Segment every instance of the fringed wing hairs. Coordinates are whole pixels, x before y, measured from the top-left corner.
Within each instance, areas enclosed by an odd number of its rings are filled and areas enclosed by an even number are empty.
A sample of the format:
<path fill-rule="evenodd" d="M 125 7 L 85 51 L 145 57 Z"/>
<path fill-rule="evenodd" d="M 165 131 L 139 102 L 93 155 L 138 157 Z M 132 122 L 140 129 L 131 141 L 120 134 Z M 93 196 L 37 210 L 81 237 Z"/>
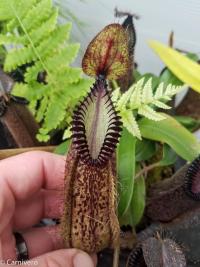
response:
<path fill-rule="evenodd" d="M 85 162 L 90 165 L 97 166 L 101 166 L 106 164 L 108 160 L 112 155 L 115 149 L 119 139 L 121 130 L 122 122 L 120 121 L 120 117 L 114 107 L 107 89 L 107 83 L 103 77 L 97 79 L 93 86 L 91 90 L 81 103 L 77 107 L 74 112 L 72 123 L 72 128 L 73 136 L 72 134 L 73 142 L 75 146 L 81 159 Z M 107 130 L 97 158 L 93 158 L 89 149 L 88 142 L 88 136 L 86 136 L 86 124 L 85 120 L 89 106 L 93 104 L 97 100 L 99 95 L 101 95 L 99 101 L 105 101 L 105 96 L 107 99 L 105 103 L 104 103 L 108 118 L 109 118 L 107 125 Z M 95 104 L 98 105 L 98 103 Z"/>

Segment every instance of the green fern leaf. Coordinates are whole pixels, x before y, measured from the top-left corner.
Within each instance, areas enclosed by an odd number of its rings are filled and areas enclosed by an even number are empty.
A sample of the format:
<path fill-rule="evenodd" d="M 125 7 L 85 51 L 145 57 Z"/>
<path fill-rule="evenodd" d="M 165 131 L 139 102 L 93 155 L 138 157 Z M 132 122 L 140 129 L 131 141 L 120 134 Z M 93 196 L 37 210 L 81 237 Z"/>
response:
<path fill-rule="evenodd" d="M 24 97 L 25 95 L 28 97 L 26 97 L 29 101 L 31 98 L 28 85 L 24 83 L 16 83 L 15 82 L 14 87 L 12 91 L 12 94 L 17 96 Z"/>
<path fill-rule="evenodd" d="M 34 45 L 37 45 L 42 39 L 50 34 L 56 27 L 57 18 L 58 14 L 58 9 L 54 9 L 52 13 L 46 21 L 41 25 L 35 29 L 31 30 L 29 36 L 32 41 L 33 39 Z M 28 40 L 26 36 L 26 38 L 23 43 L 25 44 L 25 45 L 29 43 L 29 38 Z"/>
<path fill-rule="evenodd" d="M 7 71 L 9 72 L 17 68 L 17 66 L 27 64 L 25 63 L 29 63 L 36 59 L 36 56 L 33 49 L 30 47 L 27 48 L 13 49 L 9 51 L 9 52 L 5 60 L 4 67 L 5 71 Z"/>
<path fill-rule="evenodd" d="M 177 86 L 169 84 L 166 89 L 165 92 L 164 96 L 165 95 L 168 96 L 172 96 L 179 92 L 182 88 L 182 86 Z"/>
<path fill-rule="evenodd" d="M 123 125 L 132 135 L 137 137 L 137 138 L 141 140 L 141 135 L 138 125 L 132 112 L 133 111 L 128 110 L 124 110 L 119 114 L 121 114 Z"/>
<path fill-rule="evenodd" d="M 16 13 L 26 14 L 26 13 L 31 7 L 31 6 L 35 4 L 37 0 L 21 1 L 23 0 L 8 0 L 10 1 L 5 0 L 1 0 L 0 3 L 0 20 L 2 21 L 10 19 L 14 19 Z"/>
<path fill-rule="evenodd" d="M 11 35 L 6 35 L 0 34 L 0 45 L 5 44 L 12 44 L 10 43 L 15 44 L 21 44 L 21 42 L 20 38 L 15 37 L 17 36 Z"/>
<path fill-rule="evenodd" d="M 69 24 L 58 26 L 54 32 L 47 38 L 42 42 L 40 44 L 37 49 L 38 53 L 39 54 L 43 56 L 41 56 L 42 60 L 43 60 L 54 51 L 55 52 L 58 48 L 58 50 L 63 47 L 63 43 L 68 40 L 71 27 L 71 26 L 70 22 Z"/>
<path fill-rule="evenodd" d="M 60 103 L 59 98 L 56 94 L 54 97 L 51 97 L 51 102 L 48 104 L 45 117 L 44 128 L 49 129 L 56 129 L 56 128 L 64 118 L 65 116 L 66 110 L 65 112 L 66 106 L 64 106 Z"/>
<path fill-rule="evenodd" d="M 152 108 L 147 105 L 145 105 L 141 106 L 138 110 L 138 114 L 142 115 L 147 118 L 155 121 L 159 121 L 165 119 L 164 115 L 163 117 L 160 113 L 158 113 Z"/>
<path fill-rule="evenodd" d="M 139 80 L 134 87 L 134 90 L 130 98 L 130 108 L 133 109 L 137 108 L 141 105 L 142 101 L 142 87 L 144 82 L 144 78 L 143 78 Z"/>
<path fill-rule="evenodd" d="M 169 85 L 164 90 L 164 83 L 159 84 L 154 94 L 153 92 L 152 77 L 144 84 L 144 77 L 139 80 L 136 84 L 132 85 L 126 93 L 122 94 L 119 98 L 117 92 L 115 97 L 116 101 L 116 105 L 121 113 L 122 119 L 125 127 L 135 136 L 141 139 L 141 135 L 135 118 L 133 115 L 133 110 L 135 110 L 134 112 L 147 118 L 155 121 L 159 121 L 165 119 L 165 116 L 155 111 L 154 108 L 156 107 L 164 109 L 170 109 L 170 106 L 163 102 L 170 100 L 174 94 L 178 93 L 182 88 L 177 86 Z"/>
<path fill-rule="evenodd" d="M 9 2 L 8 0 L 8 6 L 9 8 L 12 12 L 12 16 L 13 18 L 8 22 L 7 27 L 8 31 L 12 31 L 18 27 L 21 28 L 22 24 L 21 26 L 22 19 L 32 7 L 38 1 L 36 0 L 32 0 L 24 2 L 24 0 L 20 0 L 18 1 L 14 0 L 10 0 Z"/>
<path fill-rule="evenodd" d="M 152 86 L 152 78 L 150 78 L 145 84 L 142 91 L 142 102 L 145 103 L 149 103 L 153 101 L 153 97 Z"/>
<path fill-rule="evenodd" d="M 27 68 L 27 70 L 25 74 L 25 82 L 29 83 L 30 82 L 37 80 L 38 74 L 40 72 L 43 70 L 43 66 L 39 60 L 35 65 L 32 66 Z"/>
<path fill-rule="evenodd" d="M 54 129 L 61 126 L 68 128 L 69 124 L 69 120 L 74 106 L 79 98 L 81 97 L 89 90 L 92 80 L 82 78 L 82 73 L 80 69 L 69 66 L 76 56 L 79 48 L 79 44 L 69 44 L 68 42 L 71 27 L 70 23 L 63 25 L 58 25 L 57 20 L 58 14 L 57 9 L 53 8 L 52 0 L 10 0 L 9 4 L 4 0 L 0 1 L 0 22 L 5 24 L 3 28 L 8 31 L 0 35 L 0 44 L 11 44 L 13 48 L 7 52 L 4 68 L 7 72 L 15 69 L 20 66 L 25 65 L 28 63 L 32 66 L 26 68 L 24 77 L 25 83 L 20 84 L 16 83 L 14 87 L 13 93 L 25 97 L 30 100 L 30 108 L 35 115 L 37 120 L 42 123 L 42 127 L 37 135 L 40 140 L 46 141 L 50 136 L 50 132 Z M 1 14 L 2 10 L 6 11 L 7 15 Z M 43 74 L 43 80 L 42 81 L 39 74 Z"/>
<path fill-rule="evenodd" d="M 121 97 L 118 102 L 118 105 L 117 105 L 120 110 L 124 109 L 125 108 L 127 104 L 130 99 L 131 96 L 134 89 L 134 86 L 131 86 L 128 91 L 125 92 Z"/>
<path fill-rule="evenodd" d="M 28 33 L 33 27 L 35 28 L 41 26 L 42 22 L 49 18 L 49 17 L 52 12 L 52 1 L 50 0 L 42 0 L 37 3 L 37 4 L 32 6 L 32 8 L 30 8 L 26 15 L 22 20 L 22 23 L 27 31 Z"/>
<path fill-rule="evenodd" d="M 171 107 L 164 103 L 158 100 L 155 100 L 151 103 L 153 104 L 157 107 L 159 108 L 166 109 L 170 109 Z"/>
<path fill-rule="evenodd" d="M 43 98 L 43 102 L 42 100 L 36 114 L 36 119 L 39 123 L 40 122 L 43 120 L 44 116 L 45 113 L 49 102 L 49 98 L 46 96 L 44 97 Z"/>
<path fill-rule="evenodd" d="M 1 0 L 0 3 L 0 20 L 2 21 L 7 20 L 13 17 L 13 13 L 9 6 L 8 5 L 7 0 Z"/>
<path fill-rule="evenodd" d="M 63 139 L 66 139 L 71 138 L 72 133 L 70 127 L 68 128 L 64 131 Z"/>
<path fill-rule="evenodd" d="M 113 103 L 115 103 L 116 105 L 116 103 L 119 98 L 121 94 L 120 93 L 120 87 L 117 87 L 112 93 L 112 97 L 111 95 Z"/>
<path fill-rule="evenodd" d="M 156 90 L 154 98 L 157 99 L 158 99 L 162 98 L 164 89 L 164 83 L 162 83 L 164 82 L 160 83 Z"/>
<path fill-rule="evenodd" d="M 68 44 L 65 48 L 60 51 L 58 51 L 58 53 L 52 55 L 52 57 L 47 58 L 45 61 L 45 65 L 49 66 L 49 70 L 52 71 L 56 68 L 59 70 L 59 68 L 65 66 L 69 64 L 74 60 L 77 55 L 80 45 L 78 44 Z"/>

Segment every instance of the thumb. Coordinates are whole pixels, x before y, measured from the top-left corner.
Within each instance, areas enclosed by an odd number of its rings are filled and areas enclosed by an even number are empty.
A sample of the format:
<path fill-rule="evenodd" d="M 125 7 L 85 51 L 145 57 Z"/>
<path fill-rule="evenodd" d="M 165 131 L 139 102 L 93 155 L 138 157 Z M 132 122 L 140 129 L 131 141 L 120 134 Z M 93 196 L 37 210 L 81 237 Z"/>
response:
<path fill-rule="evenodd" d="M 28 265 L 30 267 L 94 267 L 96 266 L 95 259 L 93 262 L 93 259 L 86 253 L 82 251 L 75 249 L 61 249 L 59 250 L 47 253 L 35 258 L 33 258 L 25 262 L 24 261 L 24 265 Z M 0 265 L 4 267 L 8 266 L 7 263 L 9 263 L 2 260 L 0 260 Z M 12 261 L 12 266 L 18 266 L 16 261 Z"/>
<path fill-rule="evenodd" d="M 42 255 L 36 258 L 29 260 L 33 262 L 29 266 L 47 267 L 51 266 L 52 267 L 94 267 L 95 265 L 91 257 L 86 253 L 82 251 L 75 249 L 63 249 L 51 252 Z"/>

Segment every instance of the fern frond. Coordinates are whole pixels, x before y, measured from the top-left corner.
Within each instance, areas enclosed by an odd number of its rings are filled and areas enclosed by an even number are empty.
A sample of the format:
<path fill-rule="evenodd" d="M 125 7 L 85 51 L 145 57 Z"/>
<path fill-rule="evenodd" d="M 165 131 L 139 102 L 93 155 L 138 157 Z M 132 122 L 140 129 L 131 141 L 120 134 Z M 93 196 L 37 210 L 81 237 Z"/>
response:
<path fill-rule="evenodd" d="M 8 22 L 7 27 L 8 31 L 12 31 L 19 26 L 20 28 L 20 22 L 23 17 L 26 16 L 27 13 L 31 8 L 35 3 L 36 5 L 37 0 L 32 0 L 28 1 L 27 0 L 25 4 L 23 0 L 20 0 L 16 2 L 16 0 L 10 0 L 12 1 L 7 1 L 7 4 L 12 13 L 11 20 Z"/>
<path fill-rule="evenodd" d="M 129 90 L 124 93 L 119 100 L 117 104 L 119 109 L 121 110 L 124 109 L 129 101 L 134 89 L 135 89 L 133 84 L 129 89 Z"/>
<path fill-rule="evenodd" d="M 21 40 L 15 36 L 13 35 L 6 35 L 0 34 L 0 45 L 5 44 L 12 44 L 10 43 L 15 44 L 21 44 Z"/>
<path fill-rule="evenodd" d="M 34 63 L 36 64 L 32 66 L 27 68 L 27 70 L 25 74 L 25 82 L 30 83 L 33 81 L 37 80 L 38 74 L 40 72 L 43 70 L 43 66 L 40 61 L 36 63 Z"/>
<path fill-rule="evenodd" d="M 153 94 L 152 81 L 151 77 L 143 86 L 144 80 L 144 78 L 140 79 L 136 84 L 132 85 L 126 93 L 124 93 L 118 101 L 117 105 L 120 110 L 123 108 L 128 107 L 133 110 L 136 109 L 142 108 L 147 105 L 149 106 L 152 105 L 165 109 L 169 109 L 169 106 L 164 103 L 160 103 L 164 100 L 171 100 L 172 96 L 179 92 L 182 88 L 183 87 L 178 86 L 170 85 L 170 83 L 164 91 L 164 85 L 162 82 L 157 88 L 155 94 Z"/>
<path fill-rule="evenodd" d="M 162 83 L 164 82 L 160 83 L 156 90 L 155 95 L 154 94 L 155 99 L 159 99 L 162 98 L 163 94 L 164 87 L 164 83 Z"/>
<path fill-rule="evenodd" d="M 69 23 L 65 25 L 57 26 L 57 27 L 53 33 L 49 36 L 42 42 L 40 44 L 38 47 L 37 51 L 40 56 L 41 54 L 41 58 L 44 59 L 48 56 L 49 56 L 54 52 L 55 54 L 55 52 L 63 47 L 63 43 L 68 40 L 70 31 L 71 29 L 71 24 Z"/>
<path fill-rule="evenodd" d="M 111 95 L 113 103 L 116 103 L 119 98 L 121 95 L 120 91 L 120 87 L 117 87 L 112 93 L 112 97 Z"/>
<path fill-rule="evenodd" d="M 129 104 L 131 109 L 134 109 L 140 106 L 142 102 L 142 87 L 144 82 L 144 78 L 142 78 L 142 79 L 138 81 L 136 85 L 133 87 L 135 88 L 133 92 L 133 93 L 130 98 L 130 102 Z"/>
<path fill-rule="evenodd" d="M 27 13 L 27 11 L 38 1 L 36 0 L 31 0 L 27 1 L 19 0 L 8 0 L 10 1 L 5 0 L 1 0 L 0 3 L 0 20 L 2 21 L 11 19 L 10 20 L 10 21 L 15 19 L 15 13 L 19 13 L 23 15 Z"/>
<path fill-rule="evenodd" d="M 43 99 L 43 101 L 41 101 L 40 105 L 37 111 L 36 118 L 37 121 L 40 122 L 44 119 L 44 116 L 45 112 L 47 109 L 48 104 L 49 100 L 48 96 L 44 96 Z"/>
<path fill-rule="evenodd" d="M 132 135 L 137 137 L 137 138 L 141 140 L 141 134 L 137 123 L 132 111 L 128 110 L 123 110 L 120 114 L 122 118 L 123 124 L 123 125 Z"/>
<path fill-rule="evenodd" d="M 165 88 L 164 83 L 159 84 L 154 94 L 153 91 L 153 87 L 151 77 L 144 85 L 144 77 L 135 84 L 130 87 L 129 90 L 120 96 L 114 91 L 113 95 L 117 95 L 117 99 L 115 104 L 117 108 L 121 113 L 123 123 L 126 128 L 135 136 L 141 139 L 141 136 L 136 119 L 133 115 L 133 111 L 138 114 L 147 118 L 155 121 L 159 121 L 164 119 L 166 117 L 156 111 L 155 108 L 170 109 L 170 107 L 164 102 L 171 100 L 172 96 L 179 92 L 183 88 L 179 86 L 175 86 L 170 84 Z"/>
<path fill-rule="evenodd" d="M 68 127 L 64 132 L 63 139 L 67 139 L 71 137 L 72 135 L 72 133 L 70 127 Z"/>
<path fill-rule="evenodd" d="M 58 10 L 53 7 L 52 0 L 0 0 L 0 22 L 4 24 L 4 28 L 8 31 L 0 35 L 0 45 L 11 44 L 12 49 L 7 51 L 4 67 L 5 71 L 11 71 L 23 65 L 29 64 L 24 75 L 25 84 L 16 84 L 12 94 L 20 95 L 30 100 L 30 106 L 38 121 L 42 122 L 42 127 L 38 135 L 41 140 L 48 140 L 50 132 L 61 124 L 68 128 L 69 124 L 66 118 L 70 117 L 73 108 L 79 97 L 89 90 L 92 80 L 88 80 L 82 78 L 82 71 L 78 68 L 74 68 L 69 65 L 74 60 L 78 53 L 79 45 L 68 43 L 69 36 L 71 28 L 71 24 L 62 25 L 58 25 L 57 20 L 58 14 Z"/>
<path fill-rule="evenodd" d="M 49 17 L 41 26 L 36 28 L 36 29 L 31 30 L 29 35 L 31 40 L 33 40 L 35 46 L 44 38 L 50 34 L 56 27 L 58 13 L 58 9 L 54 9 L 52 13 L 51 13 Z M 29 41 L 26 36 L 24 43 L 24 44 L 28 44 L 29 42 Z"/>
<path fill-rule="evenodd" d="M 153 101 L 153 97 L 152 82 L 152 78 L 150 78 L 145 84 L 142 91 L 142 102 L 145 103 L 149 103 Z"/>
<path fill-rule="evenodd" d="M 166 118 L 159 113 L 154 110 L 150 106 L 146 105 L 144 105 L 142 106 L 138 109 L 138 114 L 142 115 L 147 118 L 155 121 L 159 121 L 164 119 Z"/>
<path fill-rule="evenodd" d="M 14 49 L 10 50 L 5 60 L 4 67 L 5 71 L 7 71 L 9 72 L 17 68 L 17 66 L 27 64 L 25 63 L 29 63 L 35 60 L 36 58 L 36 56 L 33 49 L 30 47 L 25 48 L 23 47 L 24 48 Z"/>
<path fill-rule="evenodd" d="M 62 104 L 59 100 L 59 98 L 55 93 L 55 95 L 51 97 L 51 102 L 49 102 L 46 110 L 45 121 L 44 126 L 43 127 L 47 129 L 48 132 L 48 129 L 56 129 L 56 128 L 64 118 L 66 110 L 65 112 L 66 106 L 64 105 L 63 107 L 63 102 Z"/>
<path fill-rule="evenodd" d="M 52 57 L 48 57 L 45 61 L 45 65 L 49 66 L 49 70 L 51 70 L 55 69 L 55 67 L 59 69 L 61 66 L 65 66 L 73 62 L 73 61 L 76 57 L 80 46 L 79 44 L 67 44 L 67 46 L 63 49 L 57 53 L 52 55 Z"/>
<path fill-rule="evenodd" d="M 32 5 L 32 8 L 30 8 L 26 15 L 22 20 L 22 22 L 27 31 L 29 32 L 33 27 L 36 28 L 41 25 L 42 21 L 46 20 L 50 15 L 52 12 L 52 1 L 50 0 L 40 0 L 36 5 Z"/>
<path fill-rule="evenodd" d="M 159 108 L 165 109 L 169 109 L 172 108 L 168 105 L 158 100 L 154 100 L 153 102 L 152 100 L 152 104 Z"/>

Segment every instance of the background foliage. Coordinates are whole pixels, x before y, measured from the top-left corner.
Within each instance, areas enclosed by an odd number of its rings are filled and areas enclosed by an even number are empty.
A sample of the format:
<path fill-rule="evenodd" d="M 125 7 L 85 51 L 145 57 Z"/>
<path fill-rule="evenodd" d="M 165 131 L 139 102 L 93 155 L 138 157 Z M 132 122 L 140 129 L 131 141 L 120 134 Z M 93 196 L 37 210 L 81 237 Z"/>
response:
<path fill-rule="evenodd" d="M 79 44 L 69 42 L 71 24 L 58 25 L 57 21 L 58 15 L 58 9 L 53 7 L 51 0 L 32 0 L 28 1 L 24 0 L 14 0 L 8 1 L 2 0 L 0 3 L 0 19 L 3 23 L 3 30 L 0 36 L 0 44 L 7 48 L 6 56 L 4 66 L 5 71 L 9 72 L 21 66 L 25 66 L 24 82 L 16 83 L 13 94 L 27 98 L 30 102 L 30 106 L 37 120 L 42 126 L 37 137 L 41 141 L 47 141 L 50 137 L 49 133 L 55 129 L 68 127 L 71 113 L 77 101 L 89 88 L 92 82 L 91 80 L 83 78 L 81 69 L 70 66 L 77 54 L 79 49 Z"/>

